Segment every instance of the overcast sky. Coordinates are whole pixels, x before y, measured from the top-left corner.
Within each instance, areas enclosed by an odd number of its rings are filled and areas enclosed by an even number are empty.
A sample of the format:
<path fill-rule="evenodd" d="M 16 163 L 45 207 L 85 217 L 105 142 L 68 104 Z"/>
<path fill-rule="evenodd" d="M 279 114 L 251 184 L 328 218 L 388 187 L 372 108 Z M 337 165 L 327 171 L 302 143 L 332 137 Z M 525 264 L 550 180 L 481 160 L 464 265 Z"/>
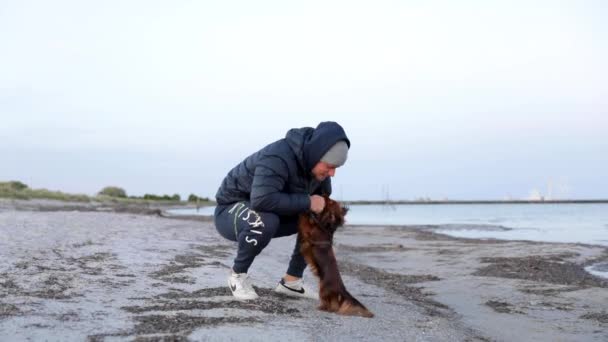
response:
<path fill-rule="evenodd" d="M 545 194 L 550 182 L 554 197 L 608 198 L 608 6 L 605 1 L 352 1 L 0 1 L 0 180 L 18 179 L 33 187 L 93 194 L 106 185 L 119 185 L 135 196 L 149 193 L 193 193 L 213 197 L 223 177 L 234 165 L 269 142 L 282 138 L 289 128 L 315 125 L 328 120 L 341 122 L 352 142 L 349 159 L 334 178 L 335 195 L 343 199 L 381 199 L 388 187 L 390 199 L 412 199 L 420 197 L 463 199 L 526 198 L 534 188 Z"/>

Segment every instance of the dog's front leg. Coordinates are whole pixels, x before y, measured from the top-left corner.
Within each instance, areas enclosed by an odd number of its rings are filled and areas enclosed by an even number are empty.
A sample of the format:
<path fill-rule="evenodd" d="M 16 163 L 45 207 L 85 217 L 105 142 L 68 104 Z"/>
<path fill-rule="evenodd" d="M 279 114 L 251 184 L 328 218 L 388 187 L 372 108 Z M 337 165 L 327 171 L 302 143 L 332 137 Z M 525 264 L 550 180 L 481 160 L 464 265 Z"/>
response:
<path fill-rule="evenodd" d="M 330 244 L 322 246 L 315 246 L 313 249 L 313 254 L 315 262 L 318 266 L 317 272 L 318 270 L 320 281 L 320 292 L 319 296 L 321 300 L 319 309 L 332 312 L 336 312 L 340 307 L 341 298 L 340 293 L 341 280 L 337 268 L 335 257 L 331 246 Z"/>

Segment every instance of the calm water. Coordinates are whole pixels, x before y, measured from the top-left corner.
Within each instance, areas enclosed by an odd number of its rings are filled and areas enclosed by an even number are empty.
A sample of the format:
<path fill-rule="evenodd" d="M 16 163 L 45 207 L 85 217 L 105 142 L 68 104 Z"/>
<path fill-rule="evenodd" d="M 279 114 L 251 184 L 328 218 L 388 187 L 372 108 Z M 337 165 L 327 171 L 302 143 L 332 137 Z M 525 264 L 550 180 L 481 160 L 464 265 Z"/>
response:
<path fill-rule="evenodd" d="M 575 242 L 608 245 L 608 204 L 498 204 L 494 205 L 464 204 L 462 205 L 403 205 L 390 207 L 386 206 L 353 206 L 353 210 L 348 216 L 348 222 L 352 224 L 440 225 L 440 232 L 459 237 L 513 239 L 521 239 L 539 241 L 562 242 Z"/>
<path fill-rule="evenodd" d="M 472 238 L 493 238 L 511 240 L 525 240 L 555 242 L 571 242 L 593 244 L 608 246 L 608 204 L 488 204 L 484 205 L 474 204 L 451 204 L 449 205 L 399 205 L 393 206 L 371 205 L 352 205 L 346 218 L 347 224 L 368 225 L 438 225 L 435 231 L 457 237 Z M 184 214 L 213 215 L 214 207 L 201 208 L 198 212 L 194 209 L 180 209 L 169 211 L 174 214 Z M 588 272 L 608 278 L 608 264 L 598 264 L 587 268 Z"/>

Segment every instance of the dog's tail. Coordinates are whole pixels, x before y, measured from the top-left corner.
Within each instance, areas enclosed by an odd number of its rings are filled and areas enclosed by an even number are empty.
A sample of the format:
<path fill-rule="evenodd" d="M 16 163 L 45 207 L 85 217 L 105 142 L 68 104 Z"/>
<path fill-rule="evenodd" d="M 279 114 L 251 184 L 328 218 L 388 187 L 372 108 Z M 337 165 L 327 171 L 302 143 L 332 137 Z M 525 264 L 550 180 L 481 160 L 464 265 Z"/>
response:
<path fill-rule="evenodd" d="M 344 298 L 337 312 L 337 313 L 342 315 L 359 316 L 363 317 L 370 318 L 374 317 L 374 314 L 370 311 L 361 303 L 347 291 L 346 292 L 345 288 L 343 294 Z"/>

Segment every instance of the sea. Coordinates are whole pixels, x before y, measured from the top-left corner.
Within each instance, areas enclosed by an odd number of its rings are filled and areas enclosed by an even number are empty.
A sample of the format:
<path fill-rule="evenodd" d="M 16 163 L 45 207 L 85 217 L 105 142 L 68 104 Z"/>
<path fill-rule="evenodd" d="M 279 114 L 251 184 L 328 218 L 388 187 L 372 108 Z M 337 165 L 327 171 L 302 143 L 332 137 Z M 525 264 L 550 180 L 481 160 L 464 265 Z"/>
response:
<path fill-rule="evenodd" d="M 433 226 L 434 231 L 455 237 L 470 238 L 489 238 L 509 240 L 523 240 L 553 242 L 578 243 L 608 246 L 608 203 L 512 203 L 508 204 L 442 204 L 362 205 L 350 205 L 346 218 L 347 224 L 358 225 Z M 204 207 L 199 209 L 174 209 L 167 213 L 178 215 L 213 215 L 214 207 Z M 601 263 L 587 267 L 587 271 L 598 276 L 608 277 L 608 263 Z"/>

